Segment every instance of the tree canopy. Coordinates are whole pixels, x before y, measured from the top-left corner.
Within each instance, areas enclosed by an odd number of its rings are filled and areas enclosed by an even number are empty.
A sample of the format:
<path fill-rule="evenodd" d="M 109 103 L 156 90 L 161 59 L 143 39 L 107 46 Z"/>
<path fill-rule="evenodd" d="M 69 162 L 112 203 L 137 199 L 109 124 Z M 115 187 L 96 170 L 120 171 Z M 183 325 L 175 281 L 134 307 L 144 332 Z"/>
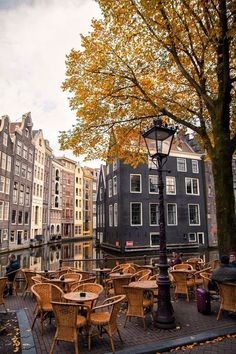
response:
<path fill-rule="evenodd" d="M 66 60 L 67 72 L 62 88 L 70 93 L 70 108 L 76 111 L 77 120 L 71 130 L 60 134 L 61 148 L 70 149 L 76 154 L 85 154 L 90 158 L 106 158 L 111 131 L 113 136 L 112 155 L 122 158 L 134 165 L 141 159 L 143 146 L 140 136 L 140 131 L 149 126 L 153 118 L 161 114 L 168 123 L 176 122 L 181 129 L 189 128 L 196 133 L 202 145 L 212 160 L 216 192 L 217 213 L 223 213 L 227 219 L 228 229 L 218 223 L 219 230 L 224 227 L 222 234 L 236 233 L 233 191 L 232 166 L 232 157 L 235 151 L 236 143 L 235 126 L 236 122 L 235 93 L 236 69 L 236 6 L 234 1 L 217 0 L 123 0 L 116 1 L 98 0 L 104 17 L 100 20 L 93 20 L 92 25 L 93 30 L 86 36 L 82 36 L 82 49 L 78 51 L 72 49 Z M 219 193 L 218 188 L 227 177 L 229 186 Z M 229 204 L 221 205 L 222 193 L 230 200 Z M 233 209 L 230 214 L 225 208 Z"/>

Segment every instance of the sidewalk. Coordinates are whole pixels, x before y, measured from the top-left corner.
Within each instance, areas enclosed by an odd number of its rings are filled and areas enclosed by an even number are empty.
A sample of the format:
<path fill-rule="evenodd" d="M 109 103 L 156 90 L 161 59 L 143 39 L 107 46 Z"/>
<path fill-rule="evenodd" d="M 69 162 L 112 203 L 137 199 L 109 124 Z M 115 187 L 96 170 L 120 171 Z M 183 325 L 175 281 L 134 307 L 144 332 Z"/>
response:
<path fill-rule="evenodd" d="M 169 353 L 172 347 L 181 347 L 185 344 L 190 344 L 196 342 L 200 342 L 231 333 L 236 333 L 236 315 L 229 314 L 225 312 L 220 320 L 216 322 L 216 317 L 219 307 L 219 302 L 215 300 L 212 301 L 212 311 L 211 315 L 203 315 L 197 312 L 196 302 L 192 300 L 188 303 L 185 299 L 180 299 L 173 303 L 176 321 L 176 329 L 168 330 L 157 329 L 154 324 L 150 315 L 147 315 L 147 331 L 144 332 L 142 320 L 133 318 L 124 329 L 125 314 L 125 310 L 121 310 L 118 320 L 119 326 L 123 340 L 123 344 L 119 339 L 117 335 L 113 336 L 117 354 L 122 354 Z M 180 349 L 174 353 L 185 353 L 212 354 L 224 352 L 228 354 L 236 354 L 236 337 L 232 336 L 221 341 L 197 346 L 186 350 Z M 55 330 L 55 326 L 53 322 L 50 324 L 45 320 L 45 334 L 41 337 L 39 322 L 37 320 L 34 329 L 32 332 L 34 343 L 34 349 L 31 344 L 32 353 L 43 354 L 49 353 L 52 340 Z M 35 303 L 34 299 L 29 296 L 23 299 L 21 295 L 6 298 L 6 305 L 11 310 L 24 310 L 28 318 L 28 328 L 24 327 L 24 333 L 30 333 L 29 326 L 32 322 Z M 95 336 L 92 340 L 92 349 L 89 353 L 85 338 L 79 336 L 79 349 L 80 353 L 89 354 L 87 353 L 100 354 L 111 353 L 111 349 L 108 336 L 104 335 L 103 341 Z M 74 353 L 74 343 L 59 342 L 55 349 L 54 353 L 66 354 Z M 24 352 L 31 354 L 29 349 Z M 0 343 L 0 353 L 1 351 L 1 341 Z"/>

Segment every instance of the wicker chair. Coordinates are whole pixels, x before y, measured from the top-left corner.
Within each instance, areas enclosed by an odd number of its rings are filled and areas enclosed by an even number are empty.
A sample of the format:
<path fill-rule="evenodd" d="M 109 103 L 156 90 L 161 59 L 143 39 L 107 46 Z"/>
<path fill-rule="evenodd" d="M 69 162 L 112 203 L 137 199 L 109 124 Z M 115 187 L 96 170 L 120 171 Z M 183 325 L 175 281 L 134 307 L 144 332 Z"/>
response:
<path fill-rule="evenodd" d="M 144 330 L 146 330 L 145 311 L 148 309 L 152 310 L 154 302 L 153 292 L 145 290 L 145 289 L 128 286 L 124 286 L 124 288 L 128 302 L 128 306 L 124 328 L 126 325 L 128 317 L 130 320 L 132 316 L 133 317 L 138 317 L 143 319 Z M 145 295 L 148 294 L 148 296 Z"/>
<path fill-rule="evenodd" d="M 117 332 L 121 341 L 122 339 L 118 328 L 117 321 L 117 316 L 120 310 L 121 303 L 125 299 L 125 295 L 118 295 L 113 297 L 112 297 L 105 300 L 102 305 L 95 307 L 89 312 L 88 321 L 88 346 L 91 351 L 91 339 L 92 335 L 97 335 L 101 336 L 103 332 L 107 333 L 109 337 L 113 353 L 115 352 L 115 348 L 112 336 Z M 98 327 L 99 331 L 94 332 L 94 327 Z"/>
<path fill-rule="evenodd" d="M 112 279 L 113 286 L 112 288 L 108 290 L 108 296 L 121 295 L 125 295 L 125 292 L 123 286 L 128 285 L 131 281 L 131 277 L 129 276 L 123 276 L 121 277 L 120 277 Z"/>
<path fill-rule="evenodd" d="M 6 277 L 2 277 L 4 278 L 0 278 L 0 305 L 3 305 L 5 309 L 6 313 L 7 311 L 7 310 L 4 300 L 3 296 L 4 294 L 4 290 L 6 289 L 7 279 Z"/>
<path fill-rule="evenodd" d="M 188 258 L 190 259 L 186 260 L 186 264 L 187 263 L 193 266 L 193 268 L 197 270 L 197 271 L 202 269 L 204 266 L 204 262 L 201 258 L 195 257 L 193 258 Z"/>
<path fill-rule="evenodd" d="M 25 283 L 25 288 L 24 288 L 22 296 L 24 297 L 28 294 L 32 295 L 31 287 L 34 285 L 34 280 L 33 282 L 32 277 L 36 276 L 36 272 L 32 271 L 28 269 L 23 269 L 21 270 L 25 277 L 26 285 Z"/>
<path fill-rule="evenodd" d="M 85 278 L 83 279 L 82 277 L 82 280 L 80 282 L 80 284 L 89 283 L 96 283 L 96 276 L 91 276 L 93 277 Z"/>
<path fill-rule="evenodd" d="M 53 311 L 55 316 L 57 327 L 50 351 L 50 354 L 52 354 L 55 346 L 56 342 L 60 340 L 63 341 L 74 342 L 75 350 L 75 354 L 79 354 L 78 345 L 78 328 L 86 326 L 87 321 L 85 317 L 78 314 L 78 305 L 60 302 L 56 302 L 52 301 L 51 303 Z"/>
<path fill-rule="evenodd" d="M 67 283 L 66 286 L 66 291 L 68 292 L 72 291 L 71 288 L 74 285 L 79 285 L 79 284 L 82 279 L 82 275 L 79 273 L 73 272 L 75 273 L 72 272 L 68 273 L 67 273 L 63 275 L 58 279 L 62 280 L 69 279 L 74 279 L 74 281 L 70 283 Z"/>
<path fill-rule="evenodd" d="M 177 264 L 172 267 L 173 270 L 194 270 L 193 266 L 191 264 L 185 263 L 180 263 L 182 264 Z"/>
<path fill-rule="evenodd" d="M 217 316 L 217 320 L 219 320 L 221 313 L 223 310 L 232 312 L 236 312 L 236 283 L 229 283 L 231 282 L 225 283 L 218 283 L 217 281 L 217 287 L 218 285 L 219 292 L 221 299 L 220 308 Z"/>
<path fill-rule="evenodd" d="M 55 301 L 62 302 L 64 293 L 63 292 L 60 288 L 55 285 L 47 283 L 42 283 L 40 284 L 36 284 L 32 286 L 32 293 L 36 296 L 37 306 L 37 312 L 32 324 L 31 328 L 33 329 L 37 317 L 39 317 L 41 322 L 41 333 L 43 336 L 43 323 L 46 318 L 47 314 L 48 314 L 52 313 L 53 309 L 52 308 L 51 301 Z"/>
<path fill-rule="evenodd" d="M 195 286 L 194 276 L 191 277 L 191 275 L 184 271 L 174 270 L 170 272 L 171 277 L 173 278 L 173 281 L 175 288 L 174 292 L 175 296 L 175 300 L 177 294 L 186 294 L 187 298 L 187 301 L 189 301 L 189 290 Z"/>
<path fill-rule="evenodd" d="M 39 275 L 35 275 L 37 276 L 32 276 L 31 279 L 32 280 L 34 284 L 38 284 L 44 282 L 44 278 Z"/>

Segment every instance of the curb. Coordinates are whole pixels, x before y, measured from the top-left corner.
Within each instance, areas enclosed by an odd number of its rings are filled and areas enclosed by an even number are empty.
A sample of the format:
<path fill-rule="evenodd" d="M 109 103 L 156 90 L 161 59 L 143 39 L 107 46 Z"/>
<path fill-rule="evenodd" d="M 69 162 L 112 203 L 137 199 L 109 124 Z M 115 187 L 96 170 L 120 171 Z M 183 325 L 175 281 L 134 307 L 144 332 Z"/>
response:
<path fill-rule="evenodd" d="M 36 354 L 36 350 L 34 341 L 31 329 L 26 313 L 24 309 L 21 309 L 16 311 L 17 316 L 19 325 L 20 333 L 21 344 L 22 354 Z"/>
<path fill-rule="evenodd" d="M 116 351 L 116 354 L 155 354 L 158 352 L 167 352 L 171 349 L 181 346 L 188 345 L 198 342 L 204 342 L 222 336 L 229 334 L 232 334 L 236 333 L 236 326 L 232 326 L 228 327 L 217 328 L 212 330 L 201 332 L 195 335 L 191 335 L 182 337 L 178 337 L 171 339 L 167 340 L 167 339 L 156 342 L 149 344 L 135 346 L 122 350 Z M 113 354 L 111 352 L 104 354 Z"/>

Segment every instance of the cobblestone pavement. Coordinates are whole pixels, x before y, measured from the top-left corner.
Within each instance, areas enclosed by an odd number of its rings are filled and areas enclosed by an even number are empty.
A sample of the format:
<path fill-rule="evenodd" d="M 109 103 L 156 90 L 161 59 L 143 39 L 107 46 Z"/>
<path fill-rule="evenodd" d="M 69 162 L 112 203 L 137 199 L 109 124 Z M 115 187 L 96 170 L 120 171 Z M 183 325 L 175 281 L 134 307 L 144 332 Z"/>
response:
<path fill-rule="evenodd" d="M 130 348 L 134 349 L 135 346 L 143 345 L 147 347 L 151 344 L 157 343 L 161 340 L 166 340 L 167 343 L 171 339 L 194 335 L 206 331 L 232 326 L 236 326 L 236 316 L 224 313 L 219 321 L 215 320 L 219 307 L 219 300 L 212 301 L 212 311 L 211 315 L 203 315 L 197 312 L 196 302 L 192 299 L 189 303 L 183 299 L 179 299 L 173 303 L 176 321 L 177 324 L 176 329 L 168 330 L 157 329 L 154 324 L 151 316 L 147 313 L 147 331 L 144 331 L 143 325 L 141 319 L 132 318 L 131 322 L 127 322 L 126 328 L 124 328 L 125 314 L 125 308 L 122 309 L 118 318 L 118 323 L 124 343 L 120 342 L 119 337 L 115 334 L 114 339 L 116 350 L 121 351 Z M 236 354 L 236 338 L 226 338 L 223 341 L 201 345 L 185 350 L 181 349 L 173 353 L 190 353 L 213 354 L 217 353 Z M 38 319 L 32 332 L 36 348 L 37 354 L 45 354 L 49 353 L 53 337 L 55 333 L 55 323 L 53 319 L 51 324 L 45 320 L 45 334 L 41 336 L 39 320 Z M 33 313 L 35 306 L 35 300 L 29 294 L 24 298 L 20 295 L 15 296 L 11 296 L 5 299 L 7 307 L 12 310 L 24 309 L 27 315 L 30 324 L 32 323 L 34 314 Z M 79 339 L 79 349 L 80 353 L 102 354 L 111 352 L 111 349 L 108 336 L 104 335 L 103 339 L 93 337 L 92 342 L 92 349 L 89 353 L 85 338 L 81 333 Z M 56 346 L 54 352 L 60 354 L 74 353 L 74 343 L 60 342 Z"/>

